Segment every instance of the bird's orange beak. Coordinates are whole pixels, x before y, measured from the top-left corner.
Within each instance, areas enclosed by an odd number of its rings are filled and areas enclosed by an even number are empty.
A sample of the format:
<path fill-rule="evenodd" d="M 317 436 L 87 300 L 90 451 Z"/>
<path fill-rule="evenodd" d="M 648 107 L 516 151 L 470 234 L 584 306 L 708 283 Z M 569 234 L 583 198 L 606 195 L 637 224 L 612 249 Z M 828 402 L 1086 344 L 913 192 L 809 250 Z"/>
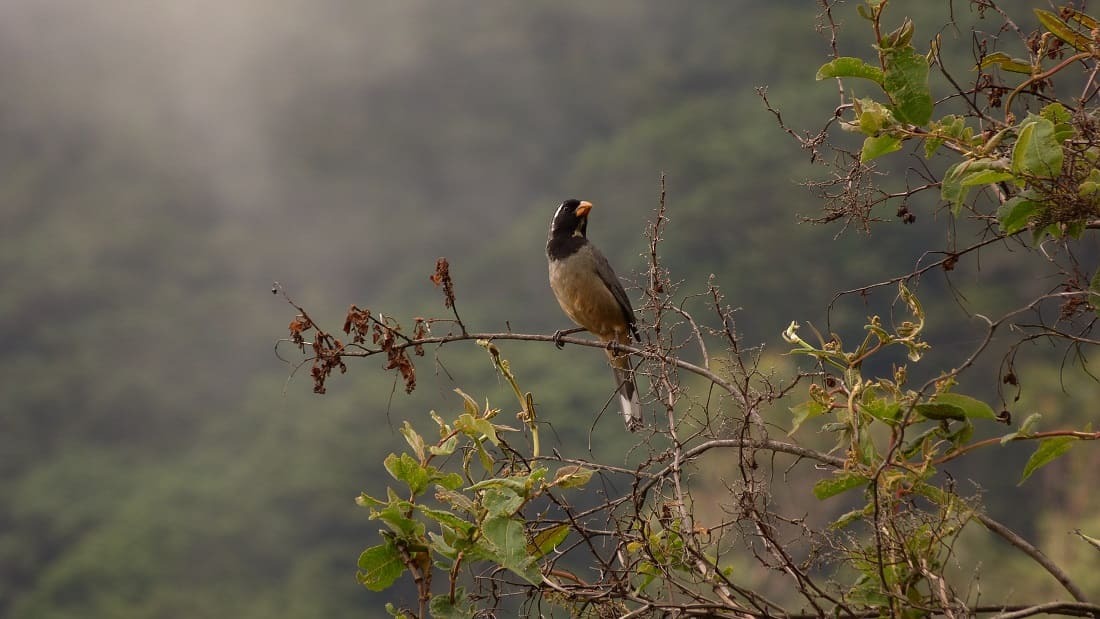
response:
<path fill-rule="evenodd" d="M 575 212 L 578 217 L 585 217 L 593 207 L 593 203 L 586 201 L 582 201 L 577 207 Z"/>

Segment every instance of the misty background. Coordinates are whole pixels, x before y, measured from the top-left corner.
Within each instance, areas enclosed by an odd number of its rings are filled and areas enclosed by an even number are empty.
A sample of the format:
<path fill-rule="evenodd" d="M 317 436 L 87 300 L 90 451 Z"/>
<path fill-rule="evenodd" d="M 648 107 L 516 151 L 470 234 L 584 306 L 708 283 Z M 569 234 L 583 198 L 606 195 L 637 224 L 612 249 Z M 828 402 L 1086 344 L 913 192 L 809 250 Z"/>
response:
<path fill-rule="evenodd" d="M 424 424 L 429 410 L 461 409 L 454 387 L 504 403 L 510 396 L 477 346 L 452 346 L 419 362 L 419 390 L 407 397 L 375 359 L 358 362 L 318 397 L 305 370 L 296 376 L 274 351 L 295 311 L 269 289 L 276 280 L 326 328 L 336 330 L 351 303 L 399 317 L 446 315 L 429 277 L 439 256 L 449 258 L 463 318 L 472 329 L 548 332 L 567 326 L 546 284 L 543 248 L 549 219 L 562 199 L 576 196 L 596 203 L 589 231 L 628 282 L 642 281 L 645 224 L 657 205 L 659 175 L 667 173 L 670 219 L 664 258 L 687 292 L 704 291 L 711 273 L 736 307 L 745 341 L 781 354 L 780 330 L 791 320 L 823 322 L 832 293 L 906 271 L 951 223 L 932 201 L 912 205 L 919 222 L 904 228 L 890 212 L 872 237 L 798 223 L 821 206 L 798 182 L 814 174 L 797 145 L 778 128 L 753 89 L 763 84 L 791 127 L 816 131 L 835 107 L 835 88 L 812 80 L 829 47 L 814 30 L 816 7 L 803 1 L 601 2 L 254 0 L 160 3 L 2 0 L 0 9 L 0 482 L 0 617 L 293 617 L 382 616 L 381 601 L 410 593 L 371 594 L 355 583 L 355 560 L 380 528 L 352 500 L 360 491 L 382 492 L 383 456 L 404 446 L 395 429 L 404 418 Z M 621 462 L 633 443 L 613 413 L 591 422 L 609 387 L 602 353 L 511 342 L 501 346 L 552 428 L 550 440 L 567 455 L 590 456 L 589 440 L 600 441 L 600 456 Z M 1028 450 L 1002 451 L 1003 480 L 991 483 L 992 507 L 1013 505 L 1025 491 L 1032 509 L 998 514 L 1041 542 L 1043 522 L 1087 514 L 1093 499 L 1038 483 L 1014 488 Z M 992 257 L 981 274 L 958 274 L 976 309 L 1014 297 L 1018 264 Z M 944 322 L 933 326 L 950 354 L 962 354 L 974 335 Z M 928 279 L 926 306 L 959 312 L 941 280 Z M 857 330 L 868 308 L 856 303 L 834 309 L 833 323 Z M 1056 369 L 1046 372 L 1048 407 L 1057 420 L 1064 401 Z M 1054 476 L 1089 470 L 1083 458 L 1050 467 Z M 1093 384 L 1072 393 L 1078 403 L 1096 402 Z M 961 33 L 952 41 L 964 57 L 970 41 Z M 1059 520 L 1049 535 L 1067 545 Z M 940 10 L 911 3 L 917 17 Z M 842 8 L 845 21 L 856 22 L 853 3 Z M 284 345 L 283 358 L 302 359 Z"/>

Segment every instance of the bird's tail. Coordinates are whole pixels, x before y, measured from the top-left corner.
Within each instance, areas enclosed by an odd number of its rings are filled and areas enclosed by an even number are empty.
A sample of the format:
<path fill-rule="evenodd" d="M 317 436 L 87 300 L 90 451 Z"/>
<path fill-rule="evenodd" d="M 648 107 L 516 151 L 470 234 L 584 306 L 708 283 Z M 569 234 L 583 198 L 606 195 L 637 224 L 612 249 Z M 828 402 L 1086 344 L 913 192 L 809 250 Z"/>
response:
<path fill-rule="evenodd" d="M 617 354 L 608 349 L 609 361 L 612 369 L 620 402 L 621 410 L 627 429 L 632 432 L 642 427 L 643 423 L 643 414 L 634 377 L 634 372 L 627 354 Z"/>

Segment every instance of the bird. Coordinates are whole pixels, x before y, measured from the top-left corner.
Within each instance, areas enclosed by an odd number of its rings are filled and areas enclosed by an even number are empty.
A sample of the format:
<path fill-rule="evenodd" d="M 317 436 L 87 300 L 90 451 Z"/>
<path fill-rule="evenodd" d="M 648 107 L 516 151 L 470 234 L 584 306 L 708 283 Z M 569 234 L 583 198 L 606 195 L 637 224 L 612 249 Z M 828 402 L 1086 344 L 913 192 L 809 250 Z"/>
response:
<path fill-rule="evenodd" d="M 591 202 L 568 198 L 559 205 L 552 218 L 546 247 L 548 261 L 550 286 L 562 310 L 575 323 L 594 335 L 607 346 L 607 354 L 613 373 L 624 419 L 628 430 L 632 432 L 643 426 L 643 416 L 631 364 L 627 354 L 613 349 L 615 345 L 630 345 L 633 339 L 640 341 L 633 309 L 629 298 L 608 260 L 586 237 L 589 211 L 594 207 Z"/>

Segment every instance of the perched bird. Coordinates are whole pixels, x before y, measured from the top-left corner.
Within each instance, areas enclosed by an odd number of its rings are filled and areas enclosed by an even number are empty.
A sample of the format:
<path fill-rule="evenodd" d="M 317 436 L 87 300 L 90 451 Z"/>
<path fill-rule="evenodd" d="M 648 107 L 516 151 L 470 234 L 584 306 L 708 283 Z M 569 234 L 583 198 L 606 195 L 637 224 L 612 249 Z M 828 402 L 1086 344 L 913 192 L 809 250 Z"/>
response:
<path fill-rule="evenodd" d="M 609 346 L 607 352 L 614 376 L 624 418 L 628 429 L 634 431 L 642 425 L 642 411 L 629 358 L 625 353 L 615 353 L 610 346 L 611 342 L 627 345 L 631 344 L 631 334 L 639 340 L 634 313 L 629 298 L 607 259 L 586 237 L 588 215 L 593 206 L 590 202 L 570 199 L 560 204 L 552 219 L 546 249 L 549 265 L 550 285 L 561 308 L 572 321 L 590 332 Z"/>

